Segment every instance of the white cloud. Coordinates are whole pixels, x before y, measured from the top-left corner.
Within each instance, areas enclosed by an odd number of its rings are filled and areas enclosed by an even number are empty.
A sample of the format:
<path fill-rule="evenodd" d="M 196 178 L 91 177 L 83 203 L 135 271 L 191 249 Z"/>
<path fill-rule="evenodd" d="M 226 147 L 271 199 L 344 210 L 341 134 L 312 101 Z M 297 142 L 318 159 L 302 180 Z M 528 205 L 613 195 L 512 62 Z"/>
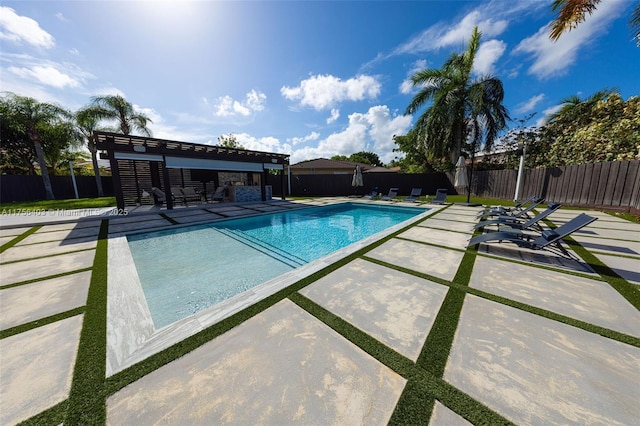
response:
<path fill-rule="evenodd" d="M 506 48 L 506 44 L 502 41 L 493 39 L 480 44 L 480 45 L 473 64 L 473 71 L 477 74 L 492 74 L 493 72 L 494 65 L 502 55 Z"/>
<path fill-rule="evenodd" d="M 331 109 L 331 113 L 330 117 L 326 119 L 327 124 L 330 124 L 335 121 L 340 117 L 340 113 L 339 109 L 334 109 Z"/>
<path fill-rule="evenodd" d="M 570 66 L 576 62 L 579 51 L 591 45 L 598 36 L 606 31 L 608 25 L 619 16 L 625 6 L 624 2 L 618 1 L 602 1 L 596 10 L 574 29 L 563 34 L 558 41 L 554 42 L 549 38 L 549 26 L 542 27 L 533 35 L 521 41 L 514 49 L 514 53 L 530 54 L 533 58 L 533 63 L 527 72 L 540 79 L 544 79 L 565 74 Z"/>
<path fill-rule="evenodd" d="M 24 79 L 35 79 L 44 84 L 50 86 L 57 88 L 74 87 L 78 87 L 81 85 L 79 81 L 72 77 L 60 71 L 52 66 L 35 66 L 31 68 L 12 67 L 8 67 L 8 71 Z"/>
<path fill-rule="evenodd" d="M 374 76 L 361 75 L 344 81 L 337 77 L 330 75 L 316 75 L 302 81 L 298 87 L 291 87 L 283 86 L 280 93 L 286 98 L 290 100 L 297 101 L 303 106 L 309 106 L 318 111 L 331 108 L 344 101 L 359 101 L 365 99 L 373 99 L 378 96 L 381 90 L 381 85 Z"/>
<path fill-rule="evenodd" d="M 399 89 L 401 94 L 409 94 L 414 91 L 414 87 L 413 82 L 411 78 L 416 72 L 426 68 L 427 66 L 427 61 L 423 59 L 415 61 L 411 68 L 407 74 L 407 78 L 401 83 Z"/>
<path fill-rule="evenodd" d="M 482 33 L 483 37 L 494 37 L 500 35 L 507 28 L 508 22 L 502 19 L 495 19 L 491 17 L 485 17 L 485 13 L 479 10 L 474 10 L 462 18 L 459 23 L 453 26 L 449 24 L 441 23 L 428 28 L 410 40 L 396 48 L 393 54 L 418 53 L 437 50 L 441 48 L 453 46 L 460 46 L 467 42 L 472 32 L 473 28 L 477 26 Z"/>
<path fill-rule="evenodd" d="M 69 22 L 69 20 L 64 16 L 62 12 L 59 12 L 55 14 L 56 18 L 63 22 Z"/>
<path fill-rule="evenodd" d="M 519 114 L 523 114 L 528 112 L 534 110 L 539 103 L 545 98 L 545 94 L 540 94 L 530 98 L 526 101 L 517 105 L 515 111 L 515 112 Z"/>
<path fill-rule="evenodd" d="M 536 122 L 535 126 L 539 127 L 545 124 L 546 124 L 547 120 L 548 120 L 549 116 L 557 112 L 561 109 L 563 105 L 561 104 L 560 104 L 555 106 L 548 108 L 543 111 L 542 115 Z"/>
<path fill-rule="evenodd" d="M 288 138 L 287 141 L 288 142 L 295 146 L 296 145 L 307 142 L 317 140 L 320 136 L 321 135 L 317 132 L 311 132 L 310 134 L 303 137 L 298 137 Z"/>
<path fill-rule="evenodd" d="M 334 155 L 348 155 L 361 151 L 375 152 L 383 162 L 390 162 L 395 156 L 392 150 L 395 146 L 392 135 L 401 135 L 406 133 L 410 127 L 412 116 L 394 116 L 387 106 L 373 106 L 365 113 L 354 113 L 349 116 L 349 125 L 340 132 L 334 133 L 319 142 L 317 146 L 302 148 L 294 151 L 291 157 L 291 162 L 295 163 L 306 160 L 323 157 L 329 158 Z"/>
<path fill-rule="evenodd" d="M 248 116 L 255 112 L 262 111 L 267 98 L 265 94 L 254 90 L 252 90 L 246 94 L 244 101 L 238 101 L 229 96 L 219 97 L 214 104 L 215 111 L 214 115 L 221 117 L 240 116 Z M 203 98 L 204 102 L 208 105 L 207 99 Z"/>
<path fill-rule="evenodd" d="M 14 9 L 4 6 L 0 6 L 0 39 L 7 40 L 18 43 L 27 43 L 33 46 L 49 48 L 54 46 L 54 38 L 47 32 L 40 28 L 38 22 L 30 18 L 16 14 Z"/>

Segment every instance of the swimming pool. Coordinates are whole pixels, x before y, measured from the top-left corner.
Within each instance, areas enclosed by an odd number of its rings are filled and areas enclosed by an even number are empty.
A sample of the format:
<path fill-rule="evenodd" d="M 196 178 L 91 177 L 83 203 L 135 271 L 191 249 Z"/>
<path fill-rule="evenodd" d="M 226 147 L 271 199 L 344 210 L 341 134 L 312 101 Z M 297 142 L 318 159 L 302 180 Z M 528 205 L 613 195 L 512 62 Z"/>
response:
<path fill-rule="evenodd" d="M 206 224 L 126 236 L 155 328 L 161 328 L 331 253 L 425 212 L 424 208 L 361 204 L 357 203 L 343 203 L 335 205 L 309 208 L 238 219 L 230 219 Z"/>

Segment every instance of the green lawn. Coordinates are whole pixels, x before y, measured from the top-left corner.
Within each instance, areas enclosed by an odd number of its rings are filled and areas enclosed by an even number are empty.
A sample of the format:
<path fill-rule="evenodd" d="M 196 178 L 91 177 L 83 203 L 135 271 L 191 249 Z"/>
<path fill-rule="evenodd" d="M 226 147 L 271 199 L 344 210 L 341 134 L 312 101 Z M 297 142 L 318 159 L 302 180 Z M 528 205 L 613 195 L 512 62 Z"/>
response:
<path fill-rule="evenodd" d="M 16 209 L 25 210 L 56 210 L 79 209 L 85 209 L 107 207 L 116 207 L 116 202 L 115 197 L 100 197 L 98 198 L 86 198 L 76 199 L 54 200 L 48 200 L 21 202 L 4 203 L 0 204 L 0 211 L 4 211 Z"/>

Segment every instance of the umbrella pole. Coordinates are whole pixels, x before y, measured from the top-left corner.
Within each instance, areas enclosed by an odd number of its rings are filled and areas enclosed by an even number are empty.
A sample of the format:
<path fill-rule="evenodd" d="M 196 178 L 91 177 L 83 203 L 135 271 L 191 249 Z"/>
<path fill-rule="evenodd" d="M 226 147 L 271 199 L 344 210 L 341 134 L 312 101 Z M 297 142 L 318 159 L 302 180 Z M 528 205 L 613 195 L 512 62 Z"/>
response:
<path fill-rule="evenodd" d="M 468 185 L 467 204 L 470 204 L 470 197 L 471 189 L 473 174 L 474 163 L 475 153 L 475 146 L 473 146 L 472 149 L 471 162 L 469 179 L 468 180 Z"/>

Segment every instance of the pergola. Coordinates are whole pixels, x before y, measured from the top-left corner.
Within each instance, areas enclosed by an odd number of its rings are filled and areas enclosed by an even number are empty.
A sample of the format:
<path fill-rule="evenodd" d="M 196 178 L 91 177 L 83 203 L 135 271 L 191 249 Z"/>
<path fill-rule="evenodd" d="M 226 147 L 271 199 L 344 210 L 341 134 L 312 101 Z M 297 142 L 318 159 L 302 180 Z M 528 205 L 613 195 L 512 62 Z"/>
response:
<path fill-rule="evenodd" d="M 169 191 L 172 186 L 201 185 L 206 193 L 207 182 L 220 185 L 217 180 L 218 172 L 247 173 L 252 176 L 259 175 L 262 202 L 266 200 L 266 180 L 269 170 L 279 170 L 283 200 L 285 196 L 285 168 L 289 163 L 289 155 L 175 141 L 97 131 L 92 135 L 97 148 L 101 153 L 101 158 L 108 158 L 110 162 L 114 189 L 118 209 L 124 209 L 128 205 L 140 204 L 144 201 L 142 195 L 153 187 L 162 188 L 167 195 L 166 199 L 167 209 L 173 209 L 174 204 Z"/>

